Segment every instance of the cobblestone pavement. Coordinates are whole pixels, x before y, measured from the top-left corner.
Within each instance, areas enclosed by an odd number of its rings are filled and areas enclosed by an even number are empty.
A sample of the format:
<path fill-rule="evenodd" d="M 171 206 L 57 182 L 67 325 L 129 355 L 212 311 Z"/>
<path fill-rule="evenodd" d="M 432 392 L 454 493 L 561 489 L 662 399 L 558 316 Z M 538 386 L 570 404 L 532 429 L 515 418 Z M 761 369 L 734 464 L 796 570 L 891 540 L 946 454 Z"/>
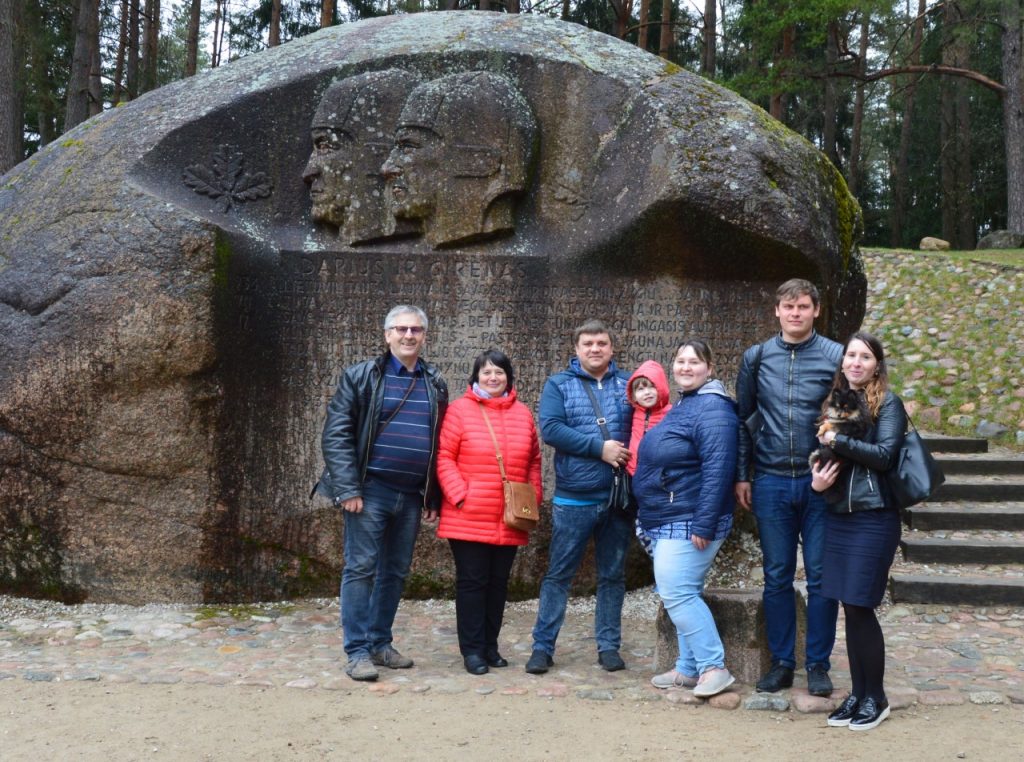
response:
<path fill-rule="evenodd" d="M 3 680 L 232 684 L 280 689 L 400 692 L 533 694 L 555 698 L 570 696 L 583 699 L 701 703 L 688 691 L 660 691 L 649 685 L 655 637 L 655 596 L 647 589 L 629 594 L 624 612 L 623 655 L 630 669 L 609 674 L 597 667 L 592 634 L 592 599 L 573 600 L 559 640 L 554 668 L 545 676 L 527 675 L 522 669 L 528 656 L 536 600 L 509 605 L 500 647 L 512 666 L 478 677 L 465 673 L 458 653 L 453 603 L 446 601 L 403 601 L 395 626 L 396 646 L 417 661 L 410 670 L 383 670 L 377 683 L 355 683 L 345 675 L 336 599 L 229 607 L 84 605 L 72 606 L 0 597 L 0 687 Z M 880 610 L 888 648 L 887 690 L 893 706 L 1024 703 L 1024 608 L 895 605 Z M 841 698 L 849 684 L 841 624 L 831 673 L 839 689 L 831 700 L 808 696 L 799 677 L 795 688 L 775 695 L 755 694 L 750 686 L 739 686 L 709 701 L 714 707 L 825 712 Z"/>

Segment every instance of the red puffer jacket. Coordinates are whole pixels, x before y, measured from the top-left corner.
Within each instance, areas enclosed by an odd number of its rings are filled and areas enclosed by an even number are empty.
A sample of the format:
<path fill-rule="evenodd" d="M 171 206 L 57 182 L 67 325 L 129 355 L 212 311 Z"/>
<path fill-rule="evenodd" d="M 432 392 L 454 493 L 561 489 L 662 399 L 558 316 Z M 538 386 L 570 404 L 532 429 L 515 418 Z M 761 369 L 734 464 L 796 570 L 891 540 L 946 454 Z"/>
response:
<path fill-rule="evenodd" d="M 514 388 L 506 397 L 481 399 L 469 387 L 463 397 L 450 404 L 440 432 L 437 472 L 443 498 L 437 536 L 499 545 L 526 545 L 528 533 L 507 527 L 503 521 L 503 488 L 494 444 L 483 417 L 481 402 L 485 407 L 503 456 L 507 477 L 510 481 L 527 482 L 534 486 L 539 504 L 542 499 L 540 448 L 533 417 L 529 409 L 517 400 Z"/>
<path fill-rule="evenodd" d="M 641 440 L 647 431 L 662 420 L 671 408 L 670 391 L 668 380 L 663 368 L 657 361 L 649 360 L 642 363 L 629 379 L 627 387 L 628 400 L 634 409 L 629 447 L 631 456 L 626 469 L 631 475 L 635 475 L 637 463 L 637 453 Z M 644 409 L 637 404 L 634 398 L 634 384 L 641 376 L 650 380 L 658 392 L 658 401 L 652 408 Z"/>

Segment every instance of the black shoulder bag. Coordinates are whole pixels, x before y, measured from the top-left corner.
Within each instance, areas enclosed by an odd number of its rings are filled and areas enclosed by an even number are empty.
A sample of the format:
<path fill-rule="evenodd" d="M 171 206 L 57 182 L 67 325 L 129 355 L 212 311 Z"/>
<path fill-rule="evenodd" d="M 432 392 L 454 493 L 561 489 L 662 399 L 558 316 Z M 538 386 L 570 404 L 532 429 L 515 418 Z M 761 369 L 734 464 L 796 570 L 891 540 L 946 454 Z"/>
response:
<path fill-rule="evenodd" d="M 615 466 L 613 470 L 613 481 L 607 504 L 611 512 L 631 521 L 635 519 L 638 507 L 633 494 L 630 475 L 627 469 Z M 597 423 L 605 440 L 611 440 L 612 437 L 606 423 L 602 408 L 589 383 L 581 380 L 582 385 L 590 399 Z"/>
<path fill-rule="evenodd" d="M 942 470 L 928 449 L 908 414 L 905 438 L 894 466 L 884 474 L 884 478 L 897 507 L 903 509 L 927 500 L 945 480 Z"/>

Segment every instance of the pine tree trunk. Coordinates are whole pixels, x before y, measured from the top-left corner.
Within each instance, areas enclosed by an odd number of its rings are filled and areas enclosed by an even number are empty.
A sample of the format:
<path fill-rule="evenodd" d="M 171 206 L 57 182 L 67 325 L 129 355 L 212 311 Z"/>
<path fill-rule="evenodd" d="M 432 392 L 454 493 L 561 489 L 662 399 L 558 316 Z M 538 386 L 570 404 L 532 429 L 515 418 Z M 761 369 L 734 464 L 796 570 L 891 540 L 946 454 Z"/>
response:
<path fill-rule="evenodd" d="M 333 25 L 336 5 L 335 0 L 323 0 L 321 8 L 320 28 L 326 28 Z"/>
<path fill-rule="evenodd" d="M 128 21 L 129 9 L 128 0 L 121 0 L 120 7 L 119 40 L 116 57 L 113 85 L 112 103 L 115 107 L 121 102 L 123 95 L 123 82 L 128 40 Z"/>
<path fill-rule="evenodd" d="M 97 43 L 93 49 L 88 84 L 88 109 L 90 117 L 100 114 L 103 110 L 103 95 L 101 75 L 102 75 L 102 64 L 98 36 Z"/>
<path fill-rule="evenodd" d="M 783 30 L 780 51 L 775 58 L 775 66 L 779 83 L 783 80 L 789 62 L 793 57 L 795 49 L 796 35 L 795 27 L 789 26 Z M 781 89 L 777 89 L 771 94 L 769 111 L 772 117 L 780 121 L 784 120 L 788 98 L 788 94 Z"/>
<path fill-rule="evenodd" d="M 1007 182 L 1007 229 L 1017 233 L 1024 233 L 1024 92 L 1022 56 L 1022 17 L 1021 0 L 1003 0 L 1002 19 L 1004 29 L 1002 41 L 1002 80 L 1006 90 L 1003 98 L 1004 142 Z"/>
<path fill-rule="evenodd" d="M 890 220 L 890 244 L 894 247 L 905 246 L 908 242 L 904 241 L 908 198 L 909 152 L 913 130 L 914 104 L 918 79 L 915 77 L 908 82 L 904 92 L 904 105 L 899 144 L 893 180 L 893 193 L 892 212 Z M 914 65 L 919 64 L 921 48 L 923 43 L 924 19 L 926 0 L 918 0 L 918 13 L 915 21 L 912 48 L 908 63 Z"/>
<path fill-rule="evenodd" d="M 89 79 L 94 56 L 94 50 L 98 45 L 98 0 L 80 0 L 77 18 L 75 40 L 67 91 L 64 130 L 67 131 L 89 118 Z"/>
<path fill-rule="evenodd" d="M 144 39 L 142 50 L 143 71 L 142 88 L 144 92 L 155 89 L 158 85 L 157 79 L 159 35 L 160 27 L 160 0 L 145 0 Z"/>
<path fill-rule="evenodd" d="M 703 48 L 702 60 L 700 73 L 706 77 L 714 77 L 716 65 L 717 12 L 716 0 L 705 0 L 704 13 Z"/>
<path fill-rule="evenodd" d="M 641 0 L 638 24 L 638 37 L 637 46 L 643 50 L 647 49 L 649 35 L 648 34 L 648 26 L 650 14 L 650 0 Z"/>
<path fill-rule="evenodd" d="M 561 19 L 564 21 L 568 21 L 570 16 L 570 0 L 563 0 L 562 9 Z"/>
<path fill-rule="evenodd" d="M 971 188 L 970 126 L 967 84 L 960 78 L 944 77 L 941 90 L 940 137 L 942 237 L 957 249 L 972 249 L 975 242 Z M 957 36 L 957 28 L 962 22 L 961 10 L 955 3 L 944 6 L 943 17 L 945 42 L 942 52 L 943 65 L 961 68 L 969 67 L 969 52 L 964 41 Z"/>
<path fill-rule="evenodd" d="M 851 133 L 851 147 L 847 178 L 848 186 L 851 193 L 855 196 L 859 193 L 861 147 L 864 116 L 865 92 L 865 83 L 859 80 L 855 86 L 855 94 L 853 118 Z M 866 71 L 866 58 L 868 51 L 868 41 L 870 17 L 868 12 L 864 11 L 861 18 L 859 47 L 858 52 L 857 70 L 860 75 L 864 75 Z"/>
<path fill-rule="evenodd" d="M 826 48 L 825 52 L 826 66 L 826 75 L 824 85 L 823 114 L 823 127 L 822 131 L 823 151 L 834 165 L 839 166 L 839 159 L 836 140 L 838 116 L 838 102 L 837 83 L 835 78 L 828 75 L 835 71 L 838 58 L 838 47 L 839 25 L 837 21 L 832 20 L 827 23 Z"/>
<path fill-rule="evenodd" d="M 139 71 L 140 67 L 139 46 L 139 38 L 140 0 L 129 0 L 129 20 L 128 43 L 127 49 L 128 53 L 126 72 L 126 79 L 129 101 L 137 98 L 140 92 Z"/>
<path fill-rule="evenodd" d="M 275 47 L 280 45 L 280 30 L 281 8 L 281 0 L 272 0 L 271 7 L 271 14 L 268 38 L 268 47 Z"/>
<path fill-rule="evenodd" d="M 19 76 L 20 44 L 20 0 L 0 0 L 0 176 L 21 161 L 22 149 L 23 117 Z"/>
<path fill-rule="evenodd" d="M 199 39 L 200 35 L 201 11 L 201 0 L 190 0 L 190 13 L 187 36 L 186 49 L 185 76 L 194 76 L 197 72 Z"/>
<path fill-rule="evenodd" d="M 673 46 L 672 12 L 674 8 L 674 0 L 663 0 L 662 7 L 662 16 L 660 30 L 659 55 L 663 58 L 667 60 Z"/>

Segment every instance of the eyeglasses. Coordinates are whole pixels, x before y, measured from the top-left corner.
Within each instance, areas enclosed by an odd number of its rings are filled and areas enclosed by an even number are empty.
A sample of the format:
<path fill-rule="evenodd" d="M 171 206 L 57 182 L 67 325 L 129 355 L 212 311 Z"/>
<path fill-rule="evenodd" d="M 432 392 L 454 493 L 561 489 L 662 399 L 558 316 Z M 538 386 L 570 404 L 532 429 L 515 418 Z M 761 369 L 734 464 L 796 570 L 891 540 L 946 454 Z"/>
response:
<path fill-rule="evenodd" d="M 418 336 L 424 333 L 424 326 L 405 326 L 397 325 L 395 326 L 391 326 L 386 330 L 392 330 L 397 332 L 400 334 L 411 334 L 414 336 Z"/>

